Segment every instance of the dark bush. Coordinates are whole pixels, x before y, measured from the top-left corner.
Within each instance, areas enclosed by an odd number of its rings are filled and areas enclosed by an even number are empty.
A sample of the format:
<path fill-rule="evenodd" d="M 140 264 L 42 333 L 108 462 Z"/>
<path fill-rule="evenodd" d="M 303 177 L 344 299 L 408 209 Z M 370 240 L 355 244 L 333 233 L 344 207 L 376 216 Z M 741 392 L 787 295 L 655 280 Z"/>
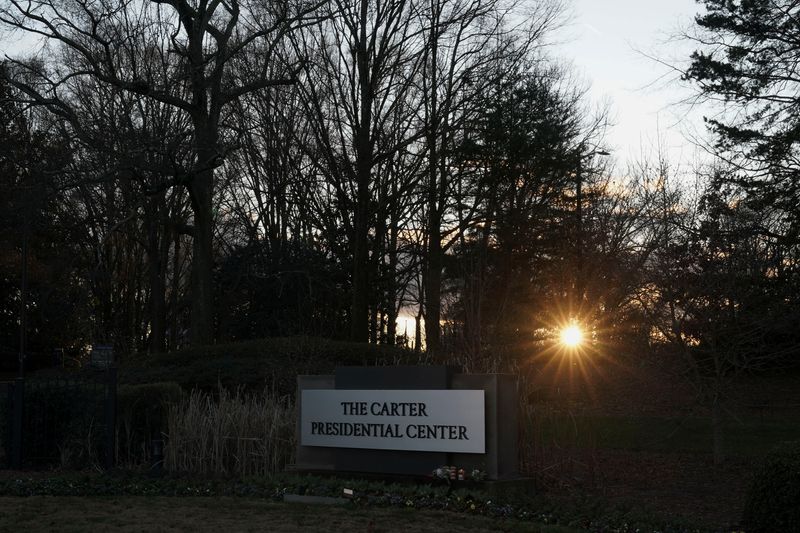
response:
<path fill-rule="evenodd" d="M 747 497 L 743 518 L 743 523 L 748 533 L 775 532 L 795 533 L 800 532 L 800 441 L 784 444 L 768 455 L 755 475 Z"/>
<path fill-rule="evenodd" d="M 25 384 L 23 446 L 25 463 L 40 465 L 60 465 L 75 468 L 84 468 L 97 463 L 104 452 L 104 407 L 105 389 L 103 384 L 78 380 L 28 380 Z"/>
<path fill-rule="evenodd" d="M 215 308 L 217 312 L 217 340 L 227 342 L 268 337 L 305 335 L 343 339 L 349 333 L 348 325 L 349 292 L 348 273 L 341 263 L 331 260 L 329 255 L 308 245 L 304 240 L 290 239 L 275 247 L 266 240 L 251 241 L 248 245 L 233 248 L 215 271 Z"/>
<path fill-rule="evenodd" d="M 183 392 L 180 386 L 173 382 L 158 382 L 138 385 L 122 385 L 118 387 L 116 435 L 118 463 L 130 466 L 138 466 L 148 461 L 150 457 L 150 440 L 161 438 L 162 432 L 166 430 L 166 415 L 168 406 L 181 400 Z"/>

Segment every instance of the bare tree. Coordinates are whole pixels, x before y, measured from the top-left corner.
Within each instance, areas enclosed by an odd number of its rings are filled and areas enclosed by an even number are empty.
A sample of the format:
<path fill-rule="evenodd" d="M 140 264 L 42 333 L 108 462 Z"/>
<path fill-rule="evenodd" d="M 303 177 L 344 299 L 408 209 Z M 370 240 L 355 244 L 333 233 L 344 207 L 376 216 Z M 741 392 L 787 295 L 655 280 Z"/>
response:
<path fill-rule="evenodd" d="M 412 1 L 405 0 L 373 3 L 366 0 L 336 1 L 332 4 L 328 23 L 303 34 L 296 44 L 301 54 L 309 56 L 302 85 L 304 106 L 313 132 L 314 144 L 306 150 L 325 180 L 319 204 L 334 207 L 324 218 L 341 225 L 347 238 L 349 261 L 352 266 L 352 297 L 350 315 L 350 339 L 361 341 L 369 340 L 370 300 L 370 235 L 375 229 L 376 206 L 388 198 L 376 198 L 381 192 L 375 172 L 413 142 L 416 134 L 408 128 L 407 116 L 414 116 L 413 82 L 420 63 L 420 42 L 415 37 L 419 30 L 413 19 Z"/>
<path fill-rule="evenodd" d="M 71 118 L 72 112 L 62 95 L 74 77 L 91 77 L 107 85 L 175 107 L 188 116 L 192 127 L 192 161 L 190 166 L 175 173 L 171 184 L 186 187 L 190 195 L 193 217 L 192 233 L 193 239 L 191 289 L 192 308 L 190 333 L 193 344 L 210 343 L 213 331 L 212 287 L 215 171 L 226 155 L 226 148 L 221 146 L 220 130 L 225 109 L 245 94 L 295 82 L 297 68 L 289 65 L 279 78 L 270 76 L 269 64 L 280 59 L 273 55 L 279 43 L 297 27 L 316 22 L 314 13 L 321 3 L 281 2 L 265 6 L 256 2 L 208 0 L 167 0 L 147 2 L 134 0 L 110 4 L 72 0 L 65 2 L 50 0 L 31 2 L 4 0 L 0 9 L 0 23 L 47 39 L 48 43 L 58 45 L 74 58 L 74 68 L 66 69 L 61 66 L 36 66 L 17 61 L 17 65 L 28 78 L 18 77 L 11 81 L 35 103 L 45 105 L 64 117 Z M 255 48 L 264 59 L 260 64 L 252 65 L 241 60 L 244 54 Z"/>
<path fill-rule="evenodd" d="M 426 230 L 424 288 L 425 341 L 428 350 L 434 353 L 438 351 L 440 343 L 442 273 L 444 257 L 447 251 L 475 221 L 476 208 L 480 203 L 480 196 L 459 194 L 461 187 L 458 171 L 462 170 L 452 157 L 456 147 L 471 135 L 464 129 L 467 124 L 474 126 L 486 92 L 510 73 L 519 69 L 534 56 L 545 35 L 557 26 L 563 12 L 561 2 L 549 0 L 533 4 L 533 8 L 526 12 L 525 5 L 516 2 L 460 0 L 455 2 L 431 0 L 420 4 L 417 10 L 425 44 L 420 82 L 423 106 L 423 131 L 426 160 L 423 194 L 425 199 Z"/>

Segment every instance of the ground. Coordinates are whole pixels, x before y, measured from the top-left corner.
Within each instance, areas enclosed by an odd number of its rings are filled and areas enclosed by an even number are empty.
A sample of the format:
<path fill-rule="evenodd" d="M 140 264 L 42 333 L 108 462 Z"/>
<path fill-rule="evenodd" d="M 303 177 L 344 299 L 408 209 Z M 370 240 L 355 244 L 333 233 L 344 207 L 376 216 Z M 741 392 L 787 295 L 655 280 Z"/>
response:
<path fill-rule="evenodd" d="M 330 532 L 339 531 L 381 533 L 414 531 L 427 532 L 481 533 L 486 532 L 575 533 L 580 530 L 557 526 L 543 526 L 508 520 L 501 520 L 459 513 L 395 508 L 362 508 L 350 506 L 283 504 L 243 498 L 222 498 L 132 497 L 110 498 L 48 497 L 0 497 L 0 532 L 27 533 L 58 531 L 63 533 L 93 531 L 138 532 L 216 532 L 220 531 L 235 532 Z"/>
<path fill-rule="evenodd" d="M 586 387 L 576 380 L 571 397 L 567 397 L 568 386 L 554 391 L 550 385 L 558 380 L 552 375 L 539 375 L 533 387 L 538 393 L 531 440 L 534 444 L 532 471 L 543 472 L 551 491 L 594 496 L 618 504 L 635 505 L 665 517 L 679 517 L 711 529 L 735 528 L 740 521 L 751 476 L 763 456 L 782 441 L 800 440 L 800 377 L 796 372 L 770 376 L 746 377 L 731 383 L 725 416 L 723 449 L 727 455 L 721 465 L 714 465 L 711 453 L 711 428 L 707 410 L 698 403 L 694 390 L 674 374 L 652 366 L 627 366 L 592 368 L 593 374 L 584 381 L 595 385 Z"/>
<path fill-rule="evenodd" d="M 715 466 L 709 457 L 704 455 L 621 451 L 604 451 L 598 455 L 600 474 L 602 478 L 595 489 L 588 489 L 613 502 L 640 502 L 648 509 L 662 516 L 679 516 L 692 523 L 715 529 L 733 526 L 739 522 L 753 463 L 747 460 L 731 459 L 721 466 Z"/>

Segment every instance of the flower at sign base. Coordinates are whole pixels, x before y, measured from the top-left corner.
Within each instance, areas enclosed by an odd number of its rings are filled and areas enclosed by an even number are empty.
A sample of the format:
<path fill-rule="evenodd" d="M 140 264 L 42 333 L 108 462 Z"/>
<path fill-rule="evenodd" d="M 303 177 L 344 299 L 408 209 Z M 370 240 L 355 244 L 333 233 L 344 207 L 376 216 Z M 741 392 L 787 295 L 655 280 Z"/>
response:
<path fill-rule="evenodd" d="M 457 467 L 445 465 L 440 467 L 433 471 L 433 477 L 437 479 L 446 479 L 448 480 L 456 478 L 453 475 L 454 469 Z"/>
<path fill-rule="evenodd" d="M 470 472 L 469 477 L 472 479 L 476 481 L 482 481 L 486 479 L 486 473 L 483 471 L 479 469 L 474 469 Z"/>

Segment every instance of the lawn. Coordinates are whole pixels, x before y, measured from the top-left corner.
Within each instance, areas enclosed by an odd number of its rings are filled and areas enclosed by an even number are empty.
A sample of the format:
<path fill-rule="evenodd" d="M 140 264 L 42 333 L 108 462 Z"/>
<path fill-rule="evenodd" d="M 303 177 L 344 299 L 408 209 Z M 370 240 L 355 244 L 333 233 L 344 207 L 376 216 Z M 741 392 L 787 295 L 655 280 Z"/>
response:
<path fill-rule="evenodd" d="M 714 465 L 711 457 L 712 439 L 709 418 L 653 416 L 610 416 L 599 414 L 566 415 L 547 411 L 545 416 L 532 420 L 531 433 L 536 444 L 532 452 L 531 470 L 546 476 L 554 487 L 565 485 L 584 494 L 594 494 L 614 503 L 635 503 L 664 516 L 682 517 L 693 523 L 713 529 L 735 525 L 739 521 L 753 470 L 763 457 L 782 442 L 800 440 L 800 416 L 792 413 L 770 416 L 743 413 L 725 420 L 723 436 L 724 464 Z"/>
<path fill-rule="evenodd" d="M 85 497 L 35 497 L 0 497 L 0 532 L 46 532 L 57 530 L 62 532 L 105 531 L 131 532 L 136 531 L 193 531 L 197 532 L 236 531 L 256 531 L 295 532 L 318 531 L 401 532 L 407 531 L 472 533 L 485 532 L 576 533 L 580 530 L 560 526 L 542 525 L 442 511 L 393 508 L 288 504 L 241 498 L 122 497 L 115 498 Z"/>
<path fill-rule="evenodd" d="M 712 448 L 711 424 L 708 418 L 689 417 L 685 418 L 669 417 L 582 415 L 575 416 L 558 415 L 546 417 L 538 422 L 542 425 L 534 432 L 543 443 L 568 444 L 586 448 L 671 453 L 688 453 L 709 454 Z M 726 419 L 723 426 L 723 451 L 728 457 L 755 458 L 762 456 L 784 441 L 800 440 L 800 416 L 771 416 L 744 415 Z"/>

